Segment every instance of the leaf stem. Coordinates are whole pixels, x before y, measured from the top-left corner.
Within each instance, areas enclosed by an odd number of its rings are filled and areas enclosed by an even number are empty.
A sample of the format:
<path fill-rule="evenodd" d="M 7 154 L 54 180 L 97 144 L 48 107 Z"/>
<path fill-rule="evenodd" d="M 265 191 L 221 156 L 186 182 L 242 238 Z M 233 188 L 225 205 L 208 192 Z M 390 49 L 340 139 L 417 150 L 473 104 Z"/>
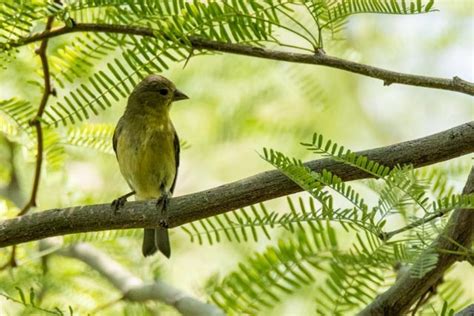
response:
<path fill-rule="evenodd" d="M 425 224 L 435 219 L 443 216 L 453 209 L 442 209 L 437 211 L 426 217 L 424 217 L 405 226 L 399 229 L 394 230 L 389 232 L 383 232 L 379 234 L 379 238 L 383 240 L 383 241 L 387 241 L 396 235 L 402 233 L 411 229 Z"/>

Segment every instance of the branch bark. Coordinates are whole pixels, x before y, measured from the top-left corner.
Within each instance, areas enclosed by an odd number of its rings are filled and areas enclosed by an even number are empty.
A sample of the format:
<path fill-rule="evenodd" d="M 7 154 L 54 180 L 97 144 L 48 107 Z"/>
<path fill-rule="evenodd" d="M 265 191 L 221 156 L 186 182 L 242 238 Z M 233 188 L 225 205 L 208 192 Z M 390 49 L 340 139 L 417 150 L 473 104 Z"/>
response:
<path fill-rule="evenodd" d="M 130 301 L 139 302 L 150 300 L 156 300 L 173 307 L 184 316 L 221 316 L 225 315 L 223 311 L 216 306 L 202 302 L 198 300 L 162 281 L 158 280 L 146 283 L 142 280 L 130 272 L 124 267 L 99 250 L 92 246 L 84 243 L 78 243 L 67 248 L 61 249 L 53 253 L 65 256 L 75 258 L 85 263 L 98 272 L 109 281 L 123 294 L 123 298 Z M 41 241 L 43 250 L 55 245 L 49 240 Z"/>
<path fill-rule="evenodd" d="M 458 313 L 455 314 L 455 316 L 470 316 L 474 315 L 474 304 L 472 304 L 470 305 Z"/>
<path fill-rule="evenodd" d="M 110 204 L 79 206 L 62 209 L 54 209 L 11 219 L 0 222 L 0 247 L 66 234 L 115 229 L 157 227 L 161 219 L 156 212 L 156 201 L 127 202 L 118 215 L 113 213 Z M 211 189 L 170 199 L 168 215 L 170 227 L 174 227 L 197 220 L 227 212 L 260 202 L 301 191 L 301 188 L 277 170 L 272 170 Z M 364 151 L 357 153 L 387 166 L 411 164 L 416 168 L 447 160 L 474 152 L 474 122 L 470 122 L 454 128 L 422 138 L 393 145 Z M 354 167 L 327 159 L 321 159 L 305 163 L 308 167 L 317 172 L 326 169 L 339 176 L 344 181 L 348 181 L 372 177 L 370 175 Z"/>
<path fill-rule="evenodd" d="M 474 236 L 474 211 L 467 209 L 459 209 L 454 212 L 449 221 L 445 229 L 430 246 L 437 250 L 439 256 L 436 267 L 420 279 L 411 277 L 409 272 L 403 274 L 394 285 L 385 292 L 379 296 L 359 314 L 360 316 L 373 315 L 402 315 L 406 313 L 415 302 L 419 299 L 431 288 L 436 286 L 441 278 L 449 267 L 459 260 L 459 255 L 452 253 L 460 250 L 464 247 L 470 249 Z M 471 171 L 462 194 L 472 194 L 474 191 L 474 166 Z"/>
<path fill-rule="evenodd" d="M 188 37 L 193 49 L 199 49 L 222 52 L 268 59 L 299 63 L 325 66 L 363 75 L 382 80 L 386 86 L 396 83 L 399 84 L 423 87 L 453 91 L 474 96 L 474 83 L 466 81 L 456 76 L 451 79 L 440 78 L 408 74 L 391 71 L 330 56 L 323 53 L 307 54 L 280 51 L 247 45 L 220 42 L 197 37 Z M 11 44 L 11 46 L 16 47 L 28 44 L 37 41 L 55 37 L 70 33 L 79 32 L 97 32 L 114 33 L 134 35 L 152 37 L 156 37 L 157 30 L 143 27 L 122 25 L 78 23 L 72 26 L 64 26 L 53 30 L 40 33 Z"/>

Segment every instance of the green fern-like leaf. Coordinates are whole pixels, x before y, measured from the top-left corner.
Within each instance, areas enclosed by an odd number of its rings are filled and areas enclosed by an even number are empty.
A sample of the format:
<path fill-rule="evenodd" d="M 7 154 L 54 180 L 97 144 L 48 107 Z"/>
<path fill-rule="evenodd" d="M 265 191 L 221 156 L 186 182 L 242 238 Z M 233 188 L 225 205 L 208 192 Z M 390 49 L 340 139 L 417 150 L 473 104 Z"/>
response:
<path fill-rule="evenodd" d="M 88 119 L 92 115 L 99 115 L 99 110 L 104 110 L 128 96 L 137 82 L 150 72 L 160 72 L 168 66 L 166 60 L 185 60 L 187 56 L 185 52 L 179 49 L 171 50 L 156 46 L 152 47 L 148 47 L 148 52 L 143 46 L 139 53 L 131 51 L 124 52 L 121 59 L 116 58 L 113 62 L 107 63 L 107 71 L 100 71 L 89 78 L 88 84 L 82 84 L 68 95 L 64 96 L 64 100 L 57 103 L 48 108 L 45 112 L 45 118 L 50 125 L 58 126 L 62 123 L 64 125 L 71 124 Z"/>
<path fill-rule="evenodd" d="M 453 309 L 449 308 L 449 306 L 447 302 L 445 302 L 444 301 L 443 306 L 439 315 L 442 316 L 453 316 L 455 312 Z"/>
<path fill-rule="evenodd" d="M 86 33 L 81 36 L 76 37 L 72 43 L 60 49 L 49 57 L 52 70 L 52 75 L 55 81 L 61 88 L 65 88 L 68 83 L 71 84 L 78 78 L 83 77 L 91 72 L 97 62 L 105 58 L 115 51 L 116 51 L 119 40 L 117 35 L 94 33 Z"/>
<path fill-rule="evenodd" d="M 378 178 L 382 178 L 388 175 L 391 169 L 376 162 L 370 160 L 364 156 L 358 155 L 350 150 L 345 148 L 330 140 L 325 141 L 323 136 L 320 134 L 314 133 L 311 143 L 302 143 L 306 148 L 316 154 L 321 154 L 326 155 L 335 160 L 343 162 L 358 168 Z"/>
<path fill-rule="evenodd" d="M 328 96 L 326 92 L 322 87 L 318 77 L 315 73 L 306 67 L 300 67 L 297 65 L 288 68 L 288 75 L 289 79 L 296 84 L 298 90 L 300 95 L 304 97 L 307 101 L 319 108 L 323 109 L 327 107 L 327 102 Z"/>
<path fill-rule="evenodd" d="M 0 293 L 0 295 L 7 300 L 14 302 L 21 305 L 25 308 L 25 313 L 32 314 L 36 314 L 40 313 L 44 315 L 57 315 L 61 316 L 65 315 L 59 308 L 49 309 L 43 308 L 37 304 L 36 299 L 37 296 L 35 288 L 30 288 L 27 295 L 22 288 L 16 287 L 18 295 L 18 299 L 12 296 L 5 293 Z"/>
<path fill-rule="evenodd" d="M 280 300 L 282 296 L 290 294 L 297 290 L 314 282 L 314 271 L 321 269 L 321 264 L 325 255 L 337 248 L 337 243 L 333 229 L 327 223 L 319 222 L 320 230 L 308 230 L 308 232 L 300 231 L 296 234 L 297 238 L 290 240 L 280 240 L 277 246 L 270 247 L 261 254 L 256 254 L 250 257 L 246 263 L 240 264 L 238 269 L 213 286 L 211 297 L 212 301 L 229 312 L 253 314 L 262 309 L 273 307 Z"/>
<path fill-rule="evenodd" d="M 461 194 L 454 194 L 449 196 L 445 197 L 434 202 L 432 207 L 435 212 L 446 212 L 453 209 L 459 208 L 463 208 L 470 209 L 474 208 L 474 194 L 469 194 L 465 195 Z"/>
<path fill-rule="evenodd" d="M 38 21 L 43 20 L 61 10 L 62 5 L 52 1 L 19 1 L 5 0 L 0 3 L 0 59 L 3 63 L 0 67 L 4 67 L 8 63 L 15 59 L 15 53 L 18 52 L 17 45 L 22 43 L 22 41 L 33 33 L 39 25 Z"/>
<path fill-rule="evenodd" d="M 369 208 L 362 197 L 349 185 L 343 182 L 340 178 L 325 169 L 320 174 L 312 171 L 298 160 L 289 158 L 280 152 L 272 150 L 264 149 L 264 153 L 262 157 L 276 167 L 306 191 L 308 192 L 323 205 L 323 216 L 330 219 L 341 221 L 341 225 L 351 225 L 358 226 L 371 231 L 376 231 L 374 216 L 376 212 L 368 212 Z M 355 209 L 334 209 L 331 195 L 323 188 L 331 188 L 349 201 L 354 205 Z"/>
<path fill-rule="evenodd" d="M 35 109 L 31 106 L 29 102 L 21 100 L 14 98 L 4 100 L 0 100 L 0 113 L 2 113 L 9 119 L 13 122 L 21 129 L 26 132 L 29 126 L 29 120 L 33 117 L 35 113 Z"/>
<path fill-rule="evenodd" d="M 455 189 L 454 186 L 449 183 L 448 172 L 443 168 L 435 167 L 437 168 L 431 167 L 426 168 L 418 169 L 417 176 L 420 178 L 425 178 L 430 185 L 430 190 L 432 195 L 437 199 L 454 194 Z"/>
<path fill-rule="evenodd" d="M 447 279 L 438 287 L 437 292 L 439 296 L 443 301 L 443 310 L 446 304 L 447 310 L 455 310 L 459 311 L 467 306 L 472 302 L 469 297 L 469 293 L 466 293 L 465 289 L 463 288 L 462 283 L 459 279 Z"/>
<path fill-rule="evenodd" d="M 254 314 L 264 309 L 272 307 L 281 299 L 282 295 L 289 295 L 302 288 L 321 280 L 314 279 L 314 273 L 318 270 L 327 272 L 329 276 L 325 285 L 318 286 L 318 297 L 317 301 L 318 311 L 325 315 L 330 314 L 344 315 L 343 311 L 352 311 L 373 299 L 383 282 L 383 271 L 390 270 L 395 262 L 406 259 L 407 253 L 403 243 L 397 242 L 383 242 L 375 235 L 368 233 L 357 235 L 356 241 L 349 251 L 344 253 L 338 250 L 335 232 L 324 219 L 311 220 L 304 225 L 303 216 L 299 213 L 292 203 L 290 214 L 280 217 L 296 220 L 288 230 L 292 232 L 292 237 L 280 240 L 277 247 L 271 247 L 263 253 L 254 255 L 249 263 L 241 264 L 238 270 L 226 277 L 220 282 L 214 282 L 211 288 L 213 301 L 224 308 L 229 312 Z M 293 275 L 299 269 L 304 269 L 304 273 L 308 278 Z M 275 220 L 276 227 L 279 221 Z M 296 263 L 301 267 L 297 269 Z"/>
<path fill-rule="evenodd" d="M 397 166 L 390 171 L 389 175 L 383 178 L 384 184 L 378 192 L 379 194 L 379 199 L 378 204 L 374 209 L 380 216 L 379 223 L 382 223 L 388 215 L 395 213 L 400 214 L 407 219 L 409 208 L 422 209 L 426 215 L 431 211 L 430 208 L 431 207 L 428 196 L 428 192 L 429 186 L 427 181 L 416 176 L 416 174 L 412 166 L 405 166 L 401 168 Z"/>
<path fill-rule="evenodd" d="M 198 242 L 200 245 L 206 242 L 210 244 L 218 243 L 224 240 L 237 242 L 258 241 L 262 235 L 267 239 L 271 239 L 271 235 L 269 229 L 280 228 L 293 232 L 304 223 L 314 226 L 314 223 L 322 219 L 321 211 L 316 209 L 314 203 L 310 200 L 309 206 L 305 206 L 301 197 L 298 201 L 301 210 L 297 210 L 290 198 L 287 198 L 290 211 L 284 213 L 270 212 L 262 202 L 257 206 L 252 205 L 247 209 L 242 209 L 230 213 L 226 213 L 216 216 L 188 224 L 182 227 L 183 231 L 187 234 L 192 242 Z"/>
<path fill-rule="evenodd" d="M 443 225 L 441 218 L 441 224 L 433 220 L 443 216 L 454 209 L 474 209 L 474 195 L 470 194 L 471 195 L 452 195 L 440 200 L 433 202 L 432 212 L 426 213 L 422 218 L 412 217 L 408 218 L 409 226 L 412 226 L 418 230 L 417 234 L 419 238 L 423 240 L 428 239 L 441 232 Z M 422 238 L 422 236 L 426 236 L 428 238 Z M 422 250 L 424 247 L 421 247 Z"/>
<path fill-rule="evenodd" d="M 48 128 L 43 128 L 42 130 L 43 138 L 42 136 L 43 146 L 43 155 L 45 163 L 44 164 L 48 171 L 55 171 L 59 170 L 63 168 L 66 160 L 66 154 L 65 150 L 62 136 L 55 130 Z M 36 130 L 32 129 L 30 133 L 24 138 L 21 139 L 25 142 L 20 143 L 27 148 L 27 160 L 31 162 L 35 162 L 37 154 L 37 141 Z"/>
<path fill-rule="evenodd" d="M 438 254 L 433 248 L 429 247 L 424 251 L 423 251 L 411 267 L 410 270 L 410 275 L 415 278 L 421 278 L 427 273 L 436 267 L 438 260 Z"/>
<path fill-rule="evenodd" d="M 377 162 L 368 159 L 367 157 L 359 155 L 329 140 L 325 141 L 323 136 L 315 133 L 311 143 L 302 143 L 303 146 L 315 153 L 328 156 L 333 159 L 355 167 L 364 171 L 377 178 L 380 178 L 386 182 L 386 187 L 382 192 L 381 199 L 377 210 L 381 212 L 382 219 L 396 206 L 406 205 L 408 198 L 427 214 L 430 210 L 429 198 L 426 193 L 427 187 L 426 182 L 417 178 L 412 166 L 406 165 L 402 167 L 397 166 L 392 169 Z M 391 192 L 395 189 L 402 191 L 403 195 L 395 195 Z"/>
<path fill-rule="evenodd" d="M 66 144 L 86 148 L 90 148 L 104 153 L 113 154 L 112 143 L 112 137 L 114 132 L 115 126 L 108 124 L 90 124 L 86 123 L 78 127 L 73 127 L 68 130 L 66 138 Z"/>
<path fill-rule="evenodd" d="M 340 264 L 337 259 L 329 263 L 329 268 L 327 272 L 327 278 L 324 285 L 319 286 L 316 290 L 316 294 L 315 298 L 316 304 L 316 313 L 319 315 L 343 315 L 352 314 L 356 310 L 372 301 L 383 284 L 384 278 L 382 269 L 375 267 L 370 267 L 362 265 L 356 263 L 356 257 L 351 264 Z"/>
<path fill-rule="evenodd" d="M 36 20 L 41 14 L 45 8 L 41 4 L 30 2 L 23 2 L 18 3 L 11 1 L 3 1 L 0 5 L 0 44 L 3 44 L 10 42 L 28 35 L 30 31 L 34 20 Z M 3 47 L 0 45 L 0 52 Z M 7 48 L 4 45 L 3 48 Z"/>
<path fill-rule="evenodd" d="M 341 315 L 352 314 L 373 300 L 379 291 L 385 284 L 385 278 L 388 273 L 396 263 L 409 261 L 411 254 L 407 248 L 406 244 L 406 240 L 387 242 L 381 240 L 374 234 L 366 231 L 355 235 L 354 241 L 348 251 L 335 253 L 326 271 L 328 277 L 324 284 L 317 287 L 315 296 L 316 304 L 316 313 L 322 315 Z"/>
<path fill-rule="evenodd" d="M 262 158 L 269 162 L 281 171 L 288 177 L 313 196 L 323 205 L 323 209 L 329 214 L 332 210 L 332 196 L 323 190 L 323 185 L 311 174 L 311 170 L 303 165 L 301 161 L 289 158 L 280 152 L 264 148 Z"/>
<path fill-rule="evenodd" d="M 20 131 L 17 125 L 7 118 L 6 118 L 1 115 L 0 116 L 0 133 L 1 133 L 11 140 L 12 139 L 16 138 L 20 132 Z"/>
<path fill-rule="evenodd" d="M 425 1 L 419 0 L 346 0 L 316 0 L 312 1 L 304 1 L 303 3 L 309 13 L 315 20 L 319 33 L 319 47 L 323 47 L 322 42 L 323 34 L 328 29 L 333 39 L 341 32 L 347 22 L 348 17 L 357 14 L 395 14 L 400 15 L 417 14 L 421 14 L 433 11 L 434 0 L 427 0 Z"/>
<path fill-rule="evenodd" d="M 434 0 L 424 1 L 416 0 L 342 0 L 332 5 L 330 11 L 331 20 L 336 21 L 344 18 L 350 15 L 361 13 L 397 14 L 418 14 L 430 12 L 434 4 Z"/>
<path fill-rule="evenodd" d="M 407 248 L 406 243 L 408 239 L 388 242 L 382 240 L 376 235 L 366 231 L 365 232 L 356 234 L 355 239 L 350 250 L 349 251 L 350 255 L 346 257 L 342 256 L 338 259 L 344 262 L 353 261 L 356 256 L 358 258 L 357 262 L 362 265 L 387 269 L 391 269 L 397 262 L 406 262 L 410 260 L 410 254 Z"/>
<path fill-rule="evenodd" d="M 58 170 L 65 166 L 64 165 L 66 160 L 66 154 L 64 146 L 61 135 L 55 130 L 49 128 L 45 128 L 43 131 L 44 154 L 46 163 L 46 167 L 50 170 Z"/>
<path fill-rule="evenodd" d="M 141 238 L 143 233 L 141 229 L 124 229 L 120 230 L 116 230 L 95 232 L 90 232 L 74 234 L 68 235 L 64 237 L 63 241 L 63 245 L 68 245 L 77 243 L 82 242 L 95 242 L 102 241 L 100 242 L 117 240 L 119 238 L 131 238 L 136 239 Z"/>

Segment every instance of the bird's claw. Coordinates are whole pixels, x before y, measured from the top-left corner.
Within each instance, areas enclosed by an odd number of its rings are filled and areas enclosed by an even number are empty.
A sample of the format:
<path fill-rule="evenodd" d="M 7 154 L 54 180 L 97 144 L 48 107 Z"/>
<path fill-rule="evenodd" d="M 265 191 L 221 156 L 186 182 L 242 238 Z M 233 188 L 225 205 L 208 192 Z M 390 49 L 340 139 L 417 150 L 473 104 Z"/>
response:
<path fill-rule="evenodd" d="M 114 213 L 117 213 L 121 207 L 122 208 L 124 206 L 127 200 L 127 197 L 123 197 L 123 196 L 112 201 L 111 206 L 114 211 Z"/>
<path fill-rule="evenodd" d="M 159 222 L 159 226 L 162 228 L 169 228 L 168 219 L 161 219 Z"/>
<path fill-rule="evenodd" d="M 168 228 L 169 226 L 168 221 L 168 217 L 167 213 L 169 198 L 167 195 L 162 195 L 157 201 L 156 205 L 160 212 L 161 220 L 160 218 L 159 223 L 160 227 L 164 228 Z"/>
<path fill-rule="evenodd" d="M 165 198 L 162 196 L 157 200 L 156 205 L 157 209 L 158 209 L 161 211 L 159 212 L 163 212 L 164 206 L 164 202 Z"/>

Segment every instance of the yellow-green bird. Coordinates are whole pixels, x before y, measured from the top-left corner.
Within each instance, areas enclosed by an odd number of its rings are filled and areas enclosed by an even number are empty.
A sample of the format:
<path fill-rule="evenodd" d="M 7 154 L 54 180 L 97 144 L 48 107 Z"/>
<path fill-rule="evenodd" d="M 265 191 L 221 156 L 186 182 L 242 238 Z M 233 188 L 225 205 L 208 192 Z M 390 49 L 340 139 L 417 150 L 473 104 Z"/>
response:
<path fill-rule="evenodd" d="M 180 146 L 178 137 L 169 115 L 171 106 L 174 101 L 189 99 L 186 95 L 177 89 L 171 81 L 162 76 L 156 75 L 149 75 L 138 84 L 130 95 L 126 109 L 116 127 L 113 138 L 113 146 L 119 165 L 121 173 L 133 191 L 121 197 L 113 202 L 113 206 L 117 209 L 125 203 L 127 197 L 136 194 L 136 200 L 158 199 L 157 205 L 160 209 L 162 215 L 166 214 L 167 205 L 175 187 L 179 163 Z M 144 256 L 149 256 L 159 250 L 169 259 L 171 252 L 166 222 L 160 228 L 145 229 L 142 250 Z"/>

